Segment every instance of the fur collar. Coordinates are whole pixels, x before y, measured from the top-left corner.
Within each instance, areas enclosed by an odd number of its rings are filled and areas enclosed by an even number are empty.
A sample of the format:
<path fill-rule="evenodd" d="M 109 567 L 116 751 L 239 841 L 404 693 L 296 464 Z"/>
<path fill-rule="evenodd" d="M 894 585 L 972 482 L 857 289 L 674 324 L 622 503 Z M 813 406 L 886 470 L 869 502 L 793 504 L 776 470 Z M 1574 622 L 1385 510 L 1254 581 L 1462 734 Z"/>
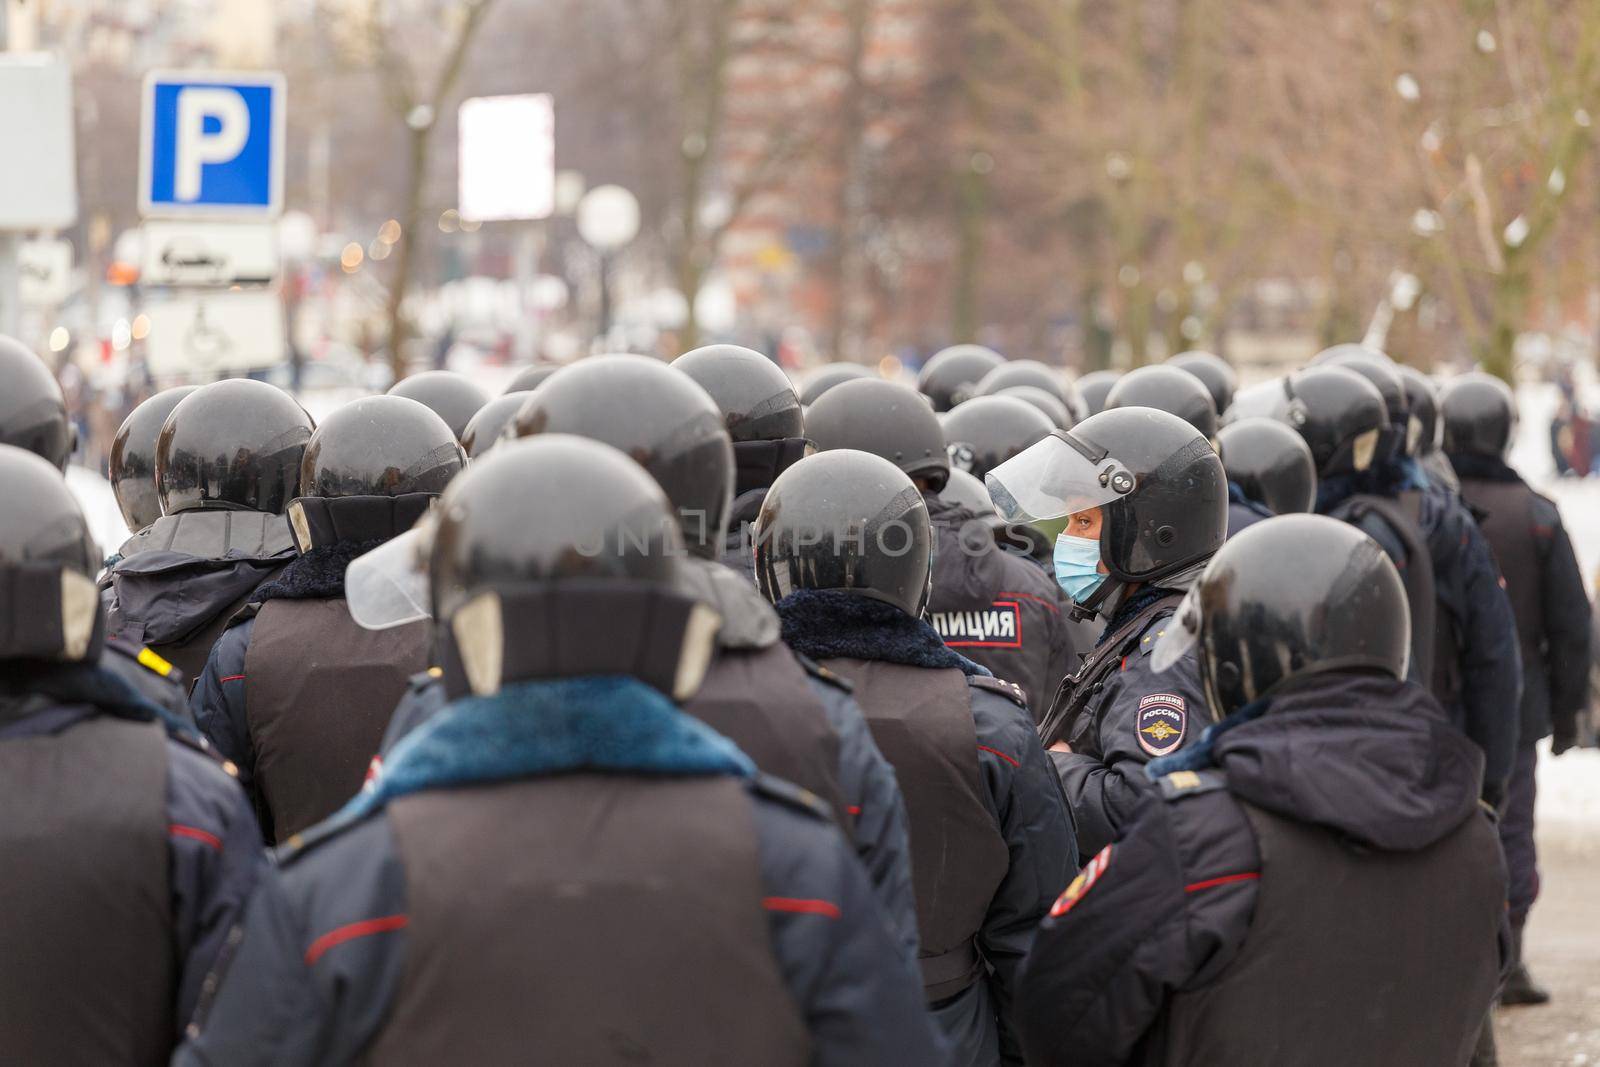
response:
<path fill-rule="evenodd" d="M 271 581 L 263 584 L 252 593 L 247 603 L 262 603 L 274 599 L 330 599 L 344 596 L 345 570 L 355 558 L 383 544 L 383 540 L 358 542 L 341 541 L 313 548 L 296 557 Z"/>
<path fill-rule="evenodd" d="M 990 671 L 948 648 L 932 626 L 887 603 L 840 590 L 800 590 L 779 601 L 776 606 L 781 619 L 783 640 L 795 651 L 815 660 L 846 658 L 885 662 L 935 669 L 958 669 L 968 676 L 992 676 Z"/>

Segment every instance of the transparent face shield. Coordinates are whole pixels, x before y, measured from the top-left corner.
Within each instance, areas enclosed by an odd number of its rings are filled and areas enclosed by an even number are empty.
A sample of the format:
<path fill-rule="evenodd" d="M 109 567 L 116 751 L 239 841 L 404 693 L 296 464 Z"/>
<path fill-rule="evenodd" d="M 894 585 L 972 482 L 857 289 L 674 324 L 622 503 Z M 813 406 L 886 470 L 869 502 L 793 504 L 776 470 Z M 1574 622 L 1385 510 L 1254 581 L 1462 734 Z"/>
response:
<path fill-rule="evenodd" d="M 431 511 L 411 529 L 353 560 L 346 570 L 345 591 L 347 607 L 353 620 L 364 629 L 382 630 L 431 618 L 428 564 L 433 534 L 433 519 Z"/>
<path fill-rule="evenodd" d="M 1008 523 L 1039 524 L 1048 529 L 1050 521 L 1119 500 L 1136 490 L 1136 480 L 1127 467 L 1103 450 L 1085 443 L 1063 431 L 1056 431 L 991 471 L 984 480 L 1000 516 Z"/>
<path fill-rule="evenodd" d="M 1203 615 L 1199 599 L 1199 583 L 1196 583 L 1181 602 L 1166 626 L 1164 635 L 1157 640 L 1151 654 L 1151 667 L 1157 673 L 1162 673 L 1170 669 L 1198 644 L 1203 620 Z"/>

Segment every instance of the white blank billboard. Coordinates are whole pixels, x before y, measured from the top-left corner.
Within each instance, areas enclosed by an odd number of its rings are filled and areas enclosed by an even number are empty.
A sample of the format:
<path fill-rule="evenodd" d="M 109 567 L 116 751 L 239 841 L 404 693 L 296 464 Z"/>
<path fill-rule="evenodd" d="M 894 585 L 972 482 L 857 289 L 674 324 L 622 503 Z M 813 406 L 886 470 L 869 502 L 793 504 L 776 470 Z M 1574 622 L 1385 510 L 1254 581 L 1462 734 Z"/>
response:
<path fill-rule="evenodd" d="M 554 114 L 552 97 L 547 94 L 471 98 L 462 102 L 459 113 L 459 164 L 458 211 L 464 219 L 479 221 L 543 219 L 552 215 L 554 207 Z"/>

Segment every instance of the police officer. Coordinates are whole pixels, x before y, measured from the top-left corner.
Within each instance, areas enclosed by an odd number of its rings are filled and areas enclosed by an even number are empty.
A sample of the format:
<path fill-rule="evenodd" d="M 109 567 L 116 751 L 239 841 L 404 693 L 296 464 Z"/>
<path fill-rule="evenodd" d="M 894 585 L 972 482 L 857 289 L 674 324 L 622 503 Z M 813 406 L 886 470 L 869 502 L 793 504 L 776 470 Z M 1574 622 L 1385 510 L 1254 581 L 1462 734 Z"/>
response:
<path fill-rule="evenodd" d="M 109 479 L 119 507 L 130 532 L 135 534 L 149 527 L 162 516 L 155 475 L 155 456 L 157 439 L 167 417 L 180 401 L 195 390 L 198 386 L 183 386 L 160 391 L 137 405 L 115 433 L 109 458 Z"/>
<path fill-rule="evenodd" d="M 1014 397 L 985 395 L 967 401 L 942 417 L 942 426 L 951 466 L 983 479 L 988 472 L 1046 436 L 1055 428 L 1051 420 L 1036 408 Z"/>
<path fill-rule="evenodd" d="M 461 435 L 460 444 L 465 451 L 468 459 L 477 459 L 504 438 L 516 413 L 525 401 L 531 390 L 512 390 L 489 401 L 471 417 Z"/>
<path fill-rule="evenodd" d="M 932 593 L 927 605 L 928 621 L 948 645 L 1000 677 L 1020 685 L 1036 718 L 1044 714 L 1057 684 L 1075 664 L 1073 636 L 1066 623 L 1067 605 L 1058 587 L 1035 564 L 1000 549 L 978 515 L 941 495 L 953 473 L 938 417 L 907 387 L 879 379 L 847 383 L 829 392 L 809 411 L 808 432 L 819 450 L 852 449 L 869 452 L 891 462 L 913 479 L 924 499 L 935 534 Z M 980 397 L 958 407 L 947 422 L 976 404 L 979 411 L 995 405 Z"/>
<path fill-rule="evenodd" d="M 282 856 L 255 896 L 238 946 L 177 1063 L 310 1064 L 357 1062 L 606 1062 L 811 1064 L 939 1060 L 908 964 L 899 957 L 851 851 L 822 812 L 794 787 L 763 778 L 734 744 L 676 708 L 704 678 L 717 620 L 705 604 L 677 590 L 674 573 L 684 547 L 669 504 L 647 474 L 618 451 L 593 441 L 556 436 L 501 445 L 452 484 L 441 503 L 429 570 L 450 704 L 393 752 L 373 788 Z"/>
<path fill-rule="evenodd" d="M 1431 487 L 1458 495 L 1460 489 L 1459 479 L 1441 447 L 1443 425 L 1439 415 L 1439 391 L 1433 380 L 1416 368 L 1406 364 L 1397 364 L 1393 369 L 1400 375 L 1404 388 L 1411 421 L 1414 425 L 1413 435 L 1416 443 L 1410 454 L 1417 462 Z"/>
<path fill-rule="evenodd" d="M 1228 537 L 1273 515 L 1312 512 L 1316 499 L 1317 473 L 1314 459 L 1304 439 L 1292 429 L 1274 420 L 1252 416 L 1232 423 L 1217 433 L 1218 450 L 1228 479 L 1229 503 Z"/>
<path fill-rule="evenodd" d="M 1212 396 L 1215 409 L 1219 415 L 1227 410 L 1232 403 L 1237 386 L 1237 374 L 1227 362 L 1213 353 L 1197 350 L 1190 350 L 1173 355 L 1166 361 L 1167 365 L 1178 368 L 1198 378 Z"/>
<path fill-rule="evenodd" d="M 814 368 L 805 374 L 799 384 L 799 393 L 802 406 L 809 407 L 827 391 L 843 382 L 873 376 L 871 371 L 859 364 L 844 362 L 833 362 Z"/>
<path fill-rule="evenodd" d="M 1534 822 L 1537 759 L 1536 742 L 1553 734 L 1552 751 L 1557 756 L 1578 744 L 1577 720 L 1587 703 L 1590 610 L 1576 558 L 1556 504 L 1532 490 L 1504 460 L 1516 421 L 1512 392 L 1495 377 L 1474 373 L 1453 380 L 1443 392 L 1444 452 L 1459 477 L 1463 498 L 1486 515 L 1481 526 L 1500 563 L 1516 620 L 1524 678 L 1516 752 L 1500 830 L 1511 879 L 1509 916 L 1518 953 L 1501 999 L 1506 1004 L 1543 1004 L 1550 996 L 1530 976 L 1520 955 L 1523 928 L 1538 891 Z"/>
<path fill-rule="evenodd" d="M 732 345 L 721 344 L 702 347 L 682 355 L 671 364 L 695 381 L 717 404 L 732 442 L 736 474 L 727 532 L 718 557 L 722 562 L 753 581 L 750 531 L 768 488 L 780 473 L 806 454 L 810 444 L 805 435 L 799 396 L 778 365 L 756 351 Z"/>
<path fill-rule="evenodd" d="M 163 517 L 120 547 L 121 558 L 102 579 L 108 590 L 109 634 L 149 646 L 190 680 L 197 677 L 216 638 L 255 589 L 291 560 L 295 547 L 282 512 L 298 490 L 301 456 L 314 428 L 311 418 L 287 393 L 263 382 L 235 378 L 205 386 L 181 400 L 166 420 L 157 442 L 156 475 Z"/>
<path fill-rule="evenodd" d="M 14 1063 L 164 1063 L 195 1007 L 206 971 L 220 952 L 262 865 L 259 838 L 244 795 L 199 740 L 98 664 L 105 621 L 93 579 L 100 562 L 83 516 L 55 466 L 21 448 L 0 446 L 0 684 L 0 947 L 0 1050 Z"/>
<path fill-rule="evenodd" d="M 1076 866 L 1070 819 L 1058 782 L 1039 746 L 1021 693 L 953 650 L 921 618 L 928 602 L 934 540 L 922 493 L 895 464 L 863 452 L 841 448 L 804 459 L 776 481 L 761 512 L 756 539 L 757 581 L 764 595 L 776 604 L 789 645 L 851 679 L 876 738 L 895 767 L 910 813 L 923 983 L 931 1011 L 955 1048 L 952 1062 L 963 1064 L 1021 1063 L 1012 1027 L 1011 997 L 1016 966 L 1049 902 L 1050 886 Z"/>
<path fill-rule="evenodd" d="M 936 412 L 945 412 L 973 396 L 976 385 L 991 371 L 1005 363 L 1004 357 L 987 347 L 975 344 L 959 344 L 941 350 L 928 359 L 919 372 L 916 389 L 930 400 Z"/>
<path fill-rule="evenodd" d="M 1482 755 L 1453 729 L 1425 688 L 1403 681 L 1409 645 L 1407 606 L 1399 577 L 1379 546 L 1346 524 L 1298 514 L 1253 526 L 1220 550 L 1169 628 L 1156 656 L 1181 658 L 1199 648 L 1211 726 L 1202 744 L 1146 768 L 1158 783 L 1123 836 L 1096 854 L 1055 903 L 1024 964 L 1018 1013 L 1029 1064 L 1262 1064 L 1283 1062 L 1394 1065 L 1466 1063 L 1494 994 L 1503 960 L 1504 875 L 1491 818 L 1480 805 Z"/>
<path fill-rule="evenodd" d="M 1061 370 L 1035 360 L 1009 360 L 995 367 L 978 382 L 973 391 L 973 397 L 998 395 L 1008 389 L 1020 386 L 1029 386 L 1041 389 L 1053 396 L 1068 408 L 1076 418 L 1086 417 L 1086 411 L 1076 388 Z"/>
<path fill-rule="evenodd" d="M 1104 410 L 1107 397 L 1121 376 L 1120 372 L 1112 370 L 1096 370 L 1083 375 L 1076 380 L 1075 385 L 1084 403 L 1086 416 L 1097 414 Z"/>
<path fill-rule="evenodd" d="M 1075 413 L 1053 393 L 1034 385 L 1018 385 L 1002 389 L 994 395 L 1012 397 L 1022 400 L 1041 411 L 1057 429 L 1070 429 L 1077 421 Z"/>
<path fill-rule="evenodd" d="M 1155 674 L 1148 655 L 1189 585 L 1226 538 L 1227 480 L 1215 451 L 1200 431 L 1173 415 L 1146 407 L 1109 409 L 1068 431 L 1054 433 L 991 474 L 987 484 L 1003 519 L 1036 524 L 1056 534 L 1054 564 L 1057 581 L 1073 601 L 1075 614 L 1107 620 L 1098 645 L 1060 686 L 1039 731 L 1060 774 L 1074 813 L 1080 854 L 1090 855 L 1112 840 L 1131 815 L 1145 784 L 1141 765 L 1195 741 L 1189 717 L 1201 700 L 1197 662 L 1191 657 L 1170 673 Z"/>
<path fill-rule="evenodd" d="M 551 362 L 537 362 L 523 368 L 515 374 L 504 389 L 503 394 L 532 391 L 556 372 L 563 368 L 564 364 Z"/>
<path fill-rule="evenodd" d="M 255 589 L 215 645 L 190 699 L 197 723 L 220 752 L 234 762 L 254 802 L 266 841 L 283 842 L 334 812 L 359 789 L 392 712 L 412 676 L 429 667 L 429 626 L 422 620 L 379 631 L 363 629 L 352 620 L 345 603 L 345 569 L 353 559 L 411 528 L 464 465 L 461 450 L 444 421 L 418 402 L 392 395 L 356 399 L 332 413 L 310 438 L 300 470 L 300 493 L 286 512 L 299 555 L 270 581 Z"/>
<path fill-rule="evenodd" d="M 1107 410 L 1128 407 L 1147 407 L 1173 414 L 1194 426 L 1209 441 L 1216 437 L 1218 425 L 1218 410 L 1211 394 L 1200 377 L 1185 370 L 1170 366 L 1146 366 L 1131 371 L 1119 379 L 1107 398 L 1105 406 Z"/>
<path fill-rule="evenodd" d="M 388 391 L 388 395 L 399 396 L 418 401 L 435 412 L 450 427 L 459 442 L 473 416 L 489 402 L 488 395 L 463 375 L 452 371 L 436 370 L 412 375 L 394 384 Z"/>

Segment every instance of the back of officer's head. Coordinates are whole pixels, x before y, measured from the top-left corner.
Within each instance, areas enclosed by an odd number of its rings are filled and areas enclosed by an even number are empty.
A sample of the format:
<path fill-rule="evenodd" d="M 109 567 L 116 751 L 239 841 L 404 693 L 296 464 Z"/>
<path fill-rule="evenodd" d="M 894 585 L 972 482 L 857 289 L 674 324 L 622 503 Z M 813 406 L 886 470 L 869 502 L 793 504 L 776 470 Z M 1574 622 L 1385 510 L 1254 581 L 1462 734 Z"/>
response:
<path fill-rule="evenodd" d="M 806 417 L 808 435 L 819 452 L 850 449 L 869 453 L 890 462 L 913 479 L 920 479 L 930 492 L 940 492 L 949 478 L 950 462 L 939 418 L 923 397 L 909 387 L 877 378 L 866 378 L 844 383 L 827 392 L 810 409 Z"/>
<path fill-rule="evenodd" d="M 1171 366 L 1146 366 L 1130 371 L 1118 381 L 1107 397 L 1106 408 L 1145 407 L 1167 412 L 1186 421 L 1209 439 L 1216 437 L 1218 422 L 1218 409 L 1211 393 L 1199 377 L 1182 368 Z"/>
<path fill-rule="evenodd" d="M 816 454 L 795 464 L 775 482 L 765 499 L 755 530 L 754 566 L 759 589 L 773 603 L 802 590 L 834 590 L 882 602 L 920 618 L 930 593 L 933 540 L 926 504 L 919 489 L 902 470 L 881 457 L 857 450 L 841 449 Z"/>
<path fill-rule="evenodd" d="M 1499 379 L 1487 374 L 1474 372 L 1451 380 L 1442 391 L 1440 402 L 1444 422 L 1443 449 L 1447 455 L 1502 458 L 1510 447 L 1516 423 L 1516 401 L 1509 387 Z"/>
<path fill-rule="evenodd" d="M 1084 413 L 1083 403 L 1075 387 L 1062 370 L 1036 360 L 1008 360 L 989 371 L 972 390 L 973 397 L 999 395 L 1009 389 L 1020 386 L 1029 386 L 1041 389 L 1055 397 L 1072 411 L 1080 415 Z"/>
<path fill-rule="evenodd" d="M 63 471 L 76 443 L 76 434 L 67 416 L 66 405 L 59 385 L 41 359 L 15 339 L 0 334 L 0 442 L 33 452 Z"/>
<path fill-rule="evenodd" d="M 947 411 L 973 395 L 975 387 L 988 373 L 1005 362 L 1004 357 L 986 346 L 973 344 L 961 344 L 942 349 L 927 360 L 918 373 L 917 390 L 929 399 L 936 412 Z"/>
<path fill-rule="evenodd" d="M 559 433 L 503 444 L 452 482 L 442 497 L 428 549 L 430 594 L 443 651 L 446 691 L 488 693 L 515 682 L 605 674 L 633 676 L 669 693 L 691 693 L 702 677 L 717 624 L 715 614 L 676 591 L 677 568 L 685 550 L 674 509 L 650 474 L 618 450 L 595 441 Z"/>
<path fill-rule="evenodd" d="M 1405 678 L 1410 646 L 1410 618 L 1405 591 L 1396 569 L 1378 544 L 1351 525 L 1316 515 L 1295 515 L 1266 520 L 1242 531 L 1219 550 L 1175 615 L 1173 652 L 1198 639 L 1202 677 L 1214 717 L 1220 718 L 1311 677 L 1334 671 L 1373 671 L 1398 680 Z M 1177 657 L 1158 648 L 1157 668 L 1165 667 Z"/>
<path fill-rule="evenodd" d="M 1261 504 L 1277 515 L 1311 512 L 1315 505 L 1317 485 L 1316 463 L 1306 442 L 1291 428 L 1271 419 L 1254 417 L 1233 422 L 1218 433 L 1218 451 L 1228 477 L 1248 498 Z"/>
<path fill-rule="evenodd" d="M 943 433 L 952 465 L 982 480 L 992 470 L 1050 434 L 1056 428 L 1049 418 L 1037 408 L 1013 396 L 984 394 L 959 405 L 943 417 Z"/>
<path fill-rule="evenodd" d="M 1078 378 L 1075 384 L 1084 405 L 1085 417 L 1098 414 L 1105 409 L 1108 396 L 1121 376 L 1121 372 L 1110 370 L 1098 370 L 1089 372 Z"/>
<path fill-rule="evenodd" d="M 808 446 L 798 392 L 778 365 L 757 351 L 735 345 L 721 344 L 700 347 L 680 356 L 671 364 L 705 390 L 720 410 L 733 447 L 737 470 L 735 494 L 766 488 L 784 470 L 804 456 Z"/>
<path fill-rule="evenodd" d="M 1383 399 L 1390 425 L 1380 437 L 1379 458 L 1396 458 L 1411 454 L 1416 443 L 1411 432 L 1409 402 L 1404 382 L 1394 361 L 1383 352 L 1357 345 L 1341 345 L 1324 353 L 1314 365 L 1342 367 L 1357 373 L 1375 386 Z"/>
<path fill-rule="evenodd" d="M 278 514 L 298 494 L 301 462 L 314 427 L 312 419 L 289 394 L 267 383 L 246 379 L 232 379 L 203 386 L 179 401 L 164 423 L 157 439 L 155 469 L 163 515 L 196 510 L 246 510 Z"/>
<path fill-rule="evenodd" d="M 1438 451 L 1440 446 L 1439 389 L 1432 379 L 1415 367 L 1403 364 L 1396 367 L 1405 390 L 1409 413 L 1408 436 L 1409 451 L 1420 458 Z"/>
<path fill-rule="evenodd" d="M 433 410 L 449 427 L 458 440 L 462 437 L 470 420 L 489 400 L 488 395 L 465 376 L 455 372 L 436 370 L 412 375 L 396 383 L 388 390 L 388 394 L 414 400 Z"/>
<path fill-rule="evenodd" d="M 386 540 L 409 529 L 464 465 L 463 452 L 447 424 L 428 407 L 407 398 L 386 395 L 360 398 L 333 412 L 314 432 L 303 454 L 300 477 L 301 496 L 289 504 L 287 515 L 300 550 L 341 542 L 355 544 Z"/>
<path fill-rule="evenodd" d="M 1231 405 L 1237 386 L 1237 374 L 1227 362 L 1215 354 L 1200 350 L 1190 350 L 1173 355 L 1166 361 L 1167 365 L 1178 368 L 1198 378 L 1211 394 L 1216 411 L 1219 416 Z"/>
<path fill-rule="evenodd" d="M 689 551 L 703 558 L 714 558 L 721 546 L 734 486 L 734 459 L 730 438 L 715 402 L 693 379 L 659 360 L 633 355 L 607 355 L 583 359 L 553 375 L 531 393 L 512 424 L 518 438 L 547 433 L 571 434 L 601 441 L 623 451 L 647 470 L 678 510 Z"/>
<path fill-rule="evenodd" d="M 119 428 L 113 440 L 109 461 L 109 479 L 125 521 L 131 531 L 137 532 L 149 526 L 162 516 L 155 475 L 155 456 L 157 440 L 167 417 L 180 401 L 196 390 L 198 386 L 185 386 L 160 391 L 136 406 Z"/>
<path fill-rule="evenodd" d="M 0 548 L 0 661 L 81 661 L 97 659 L 103 626 L 100 599 L 93 579 L 98 565 L 94 545 L 78 503 L 54 465 L 30 451 L 0 443 Z"/>
<path fill-rule="evenodd" d="M 476 460 L 490 449 L 508 437 L 516 414 L 527 400 L 531 390 L 507 390 L 504 394 L 489 401 L 470 419 L 460 438 L 460 443 L 469 460 Z"/>
<path fill-rule="evenodd" d="M 1351 370 L 1336 366 L 1317 366 L 1291 377 L 1284 386 L 1288 399 L 1279 412 L 1279 418 L 1297 430 L 1308 445 L 1317 464 L 1319 478 L 1366 472 L 1379 460 L 1380 441 L 1389 428 L 1389 416 L 1381 393 L 1370 381 Z"/>

